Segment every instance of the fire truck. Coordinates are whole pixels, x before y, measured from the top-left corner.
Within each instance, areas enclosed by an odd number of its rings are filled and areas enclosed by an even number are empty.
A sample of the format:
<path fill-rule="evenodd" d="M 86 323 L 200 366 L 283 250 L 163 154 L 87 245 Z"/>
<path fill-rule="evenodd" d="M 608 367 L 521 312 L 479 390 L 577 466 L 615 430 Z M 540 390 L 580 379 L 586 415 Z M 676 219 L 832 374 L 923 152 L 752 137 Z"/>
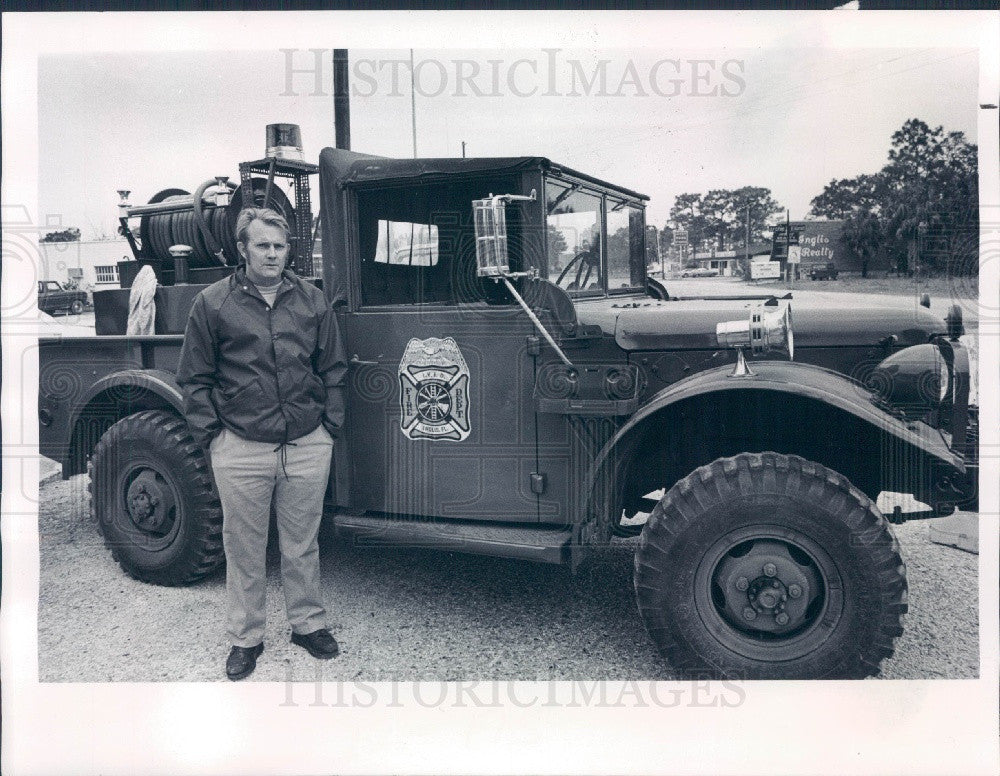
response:
<path fill-rule="evenodd" d="M 123 289 L 95 291 L 96 336 L 40 341 L 40 453 L 61 462 L 63 478 L 88 473 L 93 514 L 109 550 L 126 574 L 156 585 L 196 584 L 223 564 L 222 516 L 209 464 L 188 433 L 175 374 L 189 308 L 197 292 L 236 269 L 233 224 L 245 205 L 272 207 L 290 223 L 292 269 L 321 286 L 338 319 L 349 363 L 346 425 L 337 443 L 326 498 L 326 517 L 356 543 L 390 543 L 577 566 L 592 553 L 632 537 L 637 609 L 671 676 L 751 678 L 859 678 L 875 674 L 900 634 L 907 605 L 906 568 L 890 524 L 976 508 L 977 438 L 960 309 L 942 320 L 924 308 L 858 308 L 814 309 L 777 295 L 682 298 L 646 274 L 645 195 L 541 157 L 389 159 L 327 147 L 314 165 L 280 142 L 262 159 L 239 164 L 239 183 L 219 175 L 189 190 L 169 188 L 138 205 L 123 190 L 119 218 L 135 257 L 119 266 Z M 132 280 L 145 265 L 156 274 L 154 332 L 127 335 Z M 913 494 L 917 511 L 880 512 L 875 501 L 882 492 Z M 317 174 L 322 261 L 315 260 L 311 186 Z"/>

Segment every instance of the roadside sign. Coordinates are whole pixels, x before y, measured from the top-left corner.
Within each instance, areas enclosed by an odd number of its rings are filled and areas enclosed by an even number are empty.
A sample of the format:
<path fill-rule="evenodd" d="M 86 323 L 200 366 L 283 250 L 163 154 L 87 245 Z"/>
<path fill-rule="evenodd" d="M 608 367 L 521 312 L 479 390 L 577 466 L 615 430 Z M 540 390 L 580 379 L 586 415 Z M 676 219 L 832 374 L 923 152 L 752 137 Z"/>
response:
<path fill-rule="evenodd" d="M 777 245 L 785 245 L 786 230 L 785 227 L 779 227 L 774 230 L 773 239 L 773 243 Z M 800 242 L 801 231 L 797 229 L 792 229 L 788 231 L 788 242 L 792 245 L 798 245 Z"/>
<path fill-rule="evenodd" d="M 781 267 L 780 262 L 767 259 L 751 261 L 750 270 L 751 280 L 779 279 L 781 275 Z"/>
<path fill-rule="evenodd" d="M 801 245 L 793 244 L 788 247 L 787 264 L 799 264 L 801 256 Z"/>

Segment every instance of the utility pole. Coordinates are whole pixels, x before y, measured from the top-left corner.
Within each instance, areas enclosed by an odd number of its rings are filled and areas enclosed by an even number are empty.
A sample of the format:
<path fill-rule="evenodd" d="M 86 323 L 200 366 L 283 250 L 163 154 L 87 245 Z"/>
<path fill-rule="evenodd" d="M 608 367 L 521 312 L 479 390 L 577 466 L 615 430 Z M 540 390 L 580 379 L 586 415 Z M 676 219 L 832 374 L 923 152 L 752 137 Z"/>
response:
<path fill-rule="evenodd" d="M 790 288 L 793 288 L 794 282 L 794 267 L 788 260 L 790 256 L 790 210 L 786 208 L 786 233 L 785 237 L 786 259 L 786 267 L 788 268 Z"/>
<path fill-rule="evenodd" d="M 750 242 L 750 204 L 747 203 L 745 228 L 745 249 L 746 269 L 748 276 L 746 279 L 749 279 L 750 267 L 750 262 L 751 260 L 749 252 Z"/>
<path fill-rule="evenodd" d="M 349 150 L 351 146 L 350 129 L 350 105 L 348 49 L 334 49 L 333 54 L 334 104 L 335 148 Z"/>
<path fill-rule="evenodd" d="M 414 57 L 413 49 L 410 49 L 411 91 L 411 117 L 412 131 L 413 153 L 413 157 L 417 159 L 417 140 L 416 129 L 415 106 L 415 80 Z"/>
<path fill-rule="evenodd" d="M 792 265 L 788 263 L 788 242 L 791 237 L 792 229 L 791 216 L 787 207 L 785 209 L 785 270 L 788 274 L 788 282 L 792 283 Z"/>
<path fill-rule="evenodd" d="M 462 140 L 461 144 L 462 148 L 462 158 L 466 158 L 466 142 Z"/>
<path fill-rule="evenodd" d="M 661 251 L 660 241 L 660 232 L 654 227 L 654 231 L 655 233 L 654 238 L 656 242 L 656 255 L 661 267 L 661 276 L 665 281 L 665 265 L 664 258 Z"/>

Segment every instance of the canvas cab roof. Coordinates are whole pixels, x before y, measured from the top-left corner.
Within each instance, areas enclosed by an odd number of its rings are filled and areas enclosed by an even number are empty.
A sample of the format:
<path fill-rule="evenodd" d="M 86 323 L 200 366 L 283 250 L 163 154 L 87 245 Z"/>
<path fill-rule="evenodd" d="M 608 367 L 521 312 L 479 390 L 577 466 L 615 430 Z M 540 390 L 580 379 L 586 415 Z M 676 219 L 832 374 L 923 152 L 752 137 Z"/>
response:
<path fill-rule="evenodd" d="M 399 159 L 366 155 L 327 147 L 320 155 L 321 173 L 333 174 L 341 185 L 360 185 L 392 180 L 421 180 L 425 181 L 452 176 L 472 176 L 486 174 L 518 173 L 535 169 L 545 173 L 574 178 L 620 193 L 630 198 L 644 202 L 649 200 L 648 196 L 621 186 L 594 177 L 565 166 L 555 164 L 545 157 L 534 156 L 512 157 L 436 158 Z"/>

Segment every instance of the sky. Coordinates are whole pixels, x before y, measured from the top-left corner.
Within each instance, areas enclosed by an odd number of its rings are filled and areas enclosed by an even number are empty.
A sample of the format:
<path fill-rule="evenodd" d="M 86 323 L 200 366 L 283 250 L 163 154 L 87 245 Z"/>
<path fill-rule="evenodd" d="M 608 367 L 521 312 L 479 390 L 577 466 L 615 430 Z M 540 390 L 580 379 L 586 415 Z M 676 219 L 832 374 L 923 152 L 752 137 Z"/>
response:
<path fill-rule="evenodd" d="M 677 194 L 751 185 L 768 187 L 794 220 L 806 216 L 811 201 L 829 180 L 874 172 L 886 163 L 891 134 L 912 116 L 976 140 L 978 53 L 974 48 L 815 48 L 513 49 L 494 50 L 416 49 L 414 94 L 417 150 L 420 156 L 461 156 L 463 140 L 469 156 L 538 155 L 651 196 L 646 222 L 663 225 Z M 301 125 L 306 159 L 315 162 L 323 146 L 334 145 L 331 50 L 277 49 L 170 52 L 90 53 L 40 56 L 38 63 L 39 200 L 42 222 L 55 228 L 80 227 L 85 240 L 116 233 L 118 188 L 131 189 L 131 202 L 140 204 L 165 187 L 192 190 L 215 174 L 238 178 L 238 162 L 264 156 L 266 123 L 287 122 Z M 413 156 L 409 50 L 351 50 L 352 149 L 381 156 Z"/>

